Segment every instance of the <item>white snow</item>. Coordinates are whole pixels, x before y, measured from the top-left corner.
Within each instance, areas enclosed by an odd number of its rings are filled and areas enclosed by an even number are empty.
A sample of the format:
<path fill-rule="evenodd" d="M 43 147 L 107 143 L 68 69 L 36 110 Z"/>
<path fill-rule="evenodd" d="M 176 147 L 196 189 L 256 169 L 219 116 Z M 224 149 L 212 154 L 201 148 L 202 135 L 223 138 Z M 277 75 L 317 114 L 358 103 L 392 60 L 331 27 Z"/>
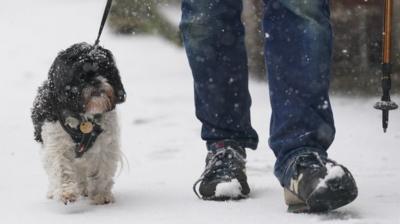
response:
<path fill-rule="evenodd" d="M 227 197 L 231 197 L 235 198 L 240 196 L 241 194 L 241 186 L 238 180 L 236 179 L 234 179 L 229 182 L 224 182 L 217 185 L 216 188 L 215 195 L 218 197 L 224 196 Z"/>
<path fill-rule="evenodd" d="M 93 0 L 2 0 L 0 11 L 0 40 L 1 82 L 0 136 L 1 141 L 0 160 L 0 223 L 9 224 L 32 223 L 46 223 L 68 224 L 72 223 L 101 224 L 105 223 L 174 224 L 234 223 L 313 224 L 317 223 L 374 224 L 400 224 L 400 174 L 400 111 L 391 111 L 388 133 L 384 135 L 381 128 L 381 113 L 371 107 L 380 97 L 364 99 L 335 96 L 332 100 L 337 128 L 336 140 L 330 150 L 330 157 L 351 169 L 359 187 L 359 197 L 355 202 L 334 212 L 320 215 L 287 214 L 282 189 L 273 174 L 274 155 L 268 148 L 267 141 L 270 111 L 267 87 L 264 83 L 250 83 L 253 98 L 252 117 L 254 126 L 259 133 L 261 140 L 258 151 L 248 151 L 247 164 L 248 179 L 252 191 L 249 200 L 229 202 L 214 202 L 198 200 L 192 191 L 192 186 L 202 173 L 206 151 L 200 136 L 200 124 L 194 117 L 193 84 L 184 50 L 176 48 L 160 38 L 140 36 L 132 37 L 113 36 L 106 28 L 101 44 L 112 50 L 115 55 L 128 95 L 126 103 L 119 106 L 121 119 L 122 149 L 129 164 L 116 179 L 115 191 L 116 204 L 101 206 L 92 206 L 85 199 L 68 206 L 46 199 L 47 179 L 39 155 L 39 145 L 33 141 L 33 129 L 30 118 L 30 109 L 38 86 L 46 78 L 48 70 L 58 51 L 74 43 L 83 41 L 94 42 L 104 7 L 105 1 Z M 400 101 L 398 96 L 394 96 L 393 101 Z"/>
<path fill-rule="evenodd" d="M 320 181 L 317 187 L 317 188 L 324 187 L 322 188 L 327 188 L 327 182 L 334 179 L 340 178 L 345 175 L 345 172 L 341 166 L 335 166 L 331 163 L 327 163 L 325 166 L 327 169 L 327 175 L 322 179 Z"/>

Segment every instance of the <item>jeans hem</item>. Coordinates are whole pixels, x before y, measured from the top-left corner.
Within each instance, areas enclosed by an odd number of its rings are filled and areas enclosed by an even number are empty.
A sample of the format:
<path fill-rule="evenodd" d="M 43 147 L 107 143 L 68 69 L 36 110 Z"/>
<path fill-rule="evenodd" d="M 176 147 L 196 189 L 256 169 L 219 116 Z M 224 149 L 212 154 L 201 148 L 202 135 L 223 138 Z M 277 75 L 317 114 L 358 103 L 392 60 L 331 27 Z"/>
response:
<path fill-rule="evenodd" d="M 254 150 L 256 150 L 258 146 L 258 141 L 251 140 L 247 140 L 229 139 L 223 139 L 219 140 L 212 140 L 207 141 L 206 146 L 207 144 L 207 150 L 210 150 L 210 146 L 214 143 L 225 140 L 232 140 L 237 142 L 240 146 L 244 148 L 248 148 Z"/>
<path fill-rule="evenodd" d="M 287 176 L 290 175 L 289 169 L 291 166 L 294 160 L 300 155 L 308 153 L 317 153 L 321 156 L 323 157 L 327 157 L 327 153 L 326 150 L 318 149 L 320 148 L 308 147 L 303 147 L 292 151 L 282 159 L 276 161 L 274 170 L 274 174 L 278 179 L 282 187 L 289 184 L 290 177 Z"/>

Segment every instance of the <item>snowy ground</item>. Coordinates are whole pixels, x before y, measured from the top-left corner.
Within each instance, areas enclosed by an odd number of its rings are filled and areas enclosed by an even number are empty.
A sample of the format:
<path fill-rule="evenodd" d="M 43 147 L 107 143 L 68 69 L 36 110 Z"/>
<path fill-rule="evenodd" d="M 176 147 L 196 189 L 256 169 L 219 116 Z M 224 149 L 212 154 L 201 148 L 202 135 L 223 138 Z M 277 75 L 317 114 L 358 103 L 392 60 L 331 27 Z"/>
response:
<path fill-rule="evenodd" d="M 254 104 L 252 108 L 254 125 L 262 139 L 259 150 L 248 153 L 248 172 L 252 193 L 250 199 L 238 202 L 207 202 L 198 200 L 191 191 L 192 184 L 202 172 L 205 153 L 204 145 L 199 137 L 200 125 L 194 117 L 192 82 L 184 51 L 156 38 L 140 37 L 130 38 L 114 36 L 106 31 L 101 43 L 114 52 L 128 93 L 128 101 L 119 107 L 122 127 L 122 147 L 129 163 L 117 178 L 114 190 L 117 203 L 105 206 L 91 206 L 84 199 L 68 207 L 45 198 L 47 179 L 40 162 L 39 145 L 33 141 L 30 109 L 37 87 L 45 78 L 51 63 L 59 50 L 79 41 L 94 41 L 97 28 L 105 1 L 91 0 L 2 0 L 0 11 L 0 56 L 2 76 L 0 91 L 2 102 L 0 126 L 1 145 L 0 156 L 0 197 L 3 201 L 0 207 L 0 222 L 5 224 L 18 223 L 175 223 L 320 223 L 400 223 L 398 209 L 400 205 L 400 146 L 400 111 L 392 112 L 389 133 L 383 135 L 380 126 L 380 113 L 370 108 L 375 99 L 356 99 L 333 97 L 338 132 L 336 140 L 331 149 L 331 157 L 349 166 L 358 182 L 360 193 L 358 199 L 350 205 L 331 213 L 322 215 L 296 215 L 286 213 L 281 189 L 272 173 L 274 158 L 267 145 L 268 121 L 270 112 L 266 85 L 252 82 L 251 87 Z"/>

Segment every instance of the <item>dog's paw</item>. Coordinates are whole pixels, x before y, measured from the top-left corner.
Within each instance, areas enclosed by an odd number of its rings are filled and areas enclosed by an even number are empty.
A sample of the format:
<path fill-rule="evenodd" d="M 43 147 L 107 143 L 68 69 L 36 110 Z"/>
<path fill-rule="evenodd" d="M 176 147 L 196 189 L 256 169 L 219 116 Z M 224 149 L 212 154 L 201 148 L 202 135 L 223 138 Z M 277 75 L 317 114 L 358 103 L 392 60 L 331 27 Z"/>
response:
<path fill-rule="evenodd" d="M 61 202 L 63 202 L 66 206 L 68 203 L 72 203 L 74 202 L 78 199 L 78 195 L 75 192 L 65 191 L 63 192 L 62 192 L 59 198 L 60 198 Z"/>
<path fill-rule="evenodd" d="M 91 197 L 91 203 L 95 205 L 101 205 L 113 203 L 115 202 L 113 195 L 111 192 L 107 192 L 109 193 L 100 193 L 95 195 Z"/>
<path fill-rule="evenodd" d="M 88 197 L 89 195 L 88 191 L 86 188 L 82 190 L 81 191 L 80 195 L 84 197 Z"/>
<path fill-rule="evenodd" d="M 48 191 L 46 195 L 47 199 L 53 199 L 54 197 L 54 192 L 52 191 Z"/>

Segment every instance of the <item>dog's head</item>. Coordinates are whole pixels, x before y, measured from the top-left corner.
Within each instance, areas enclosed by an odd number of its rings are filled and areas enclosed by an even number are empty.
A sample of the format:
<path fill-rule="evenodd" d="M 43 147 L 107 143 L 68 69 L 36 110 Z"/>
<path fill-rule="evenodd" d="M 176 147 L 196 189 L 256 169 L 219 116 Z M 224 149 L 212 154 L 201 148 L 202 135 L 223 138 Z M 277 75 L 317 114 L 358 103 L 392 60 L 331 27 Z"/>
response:
<path fill-rule="evenodd" d="M 59 53 L 52 66 L 49 73 L 49 86 L 54 98 L 56 105 L 59 109 L 67 109 L 79 113 L 98 114 L 113 110 L 116 104 L 124 102 L 126 97 L 125 91 L 117 68 L 111 52 L 99 46 L 93 46 L 86 43 L 80 43 L 74 45 L 67 49 Z"/>

